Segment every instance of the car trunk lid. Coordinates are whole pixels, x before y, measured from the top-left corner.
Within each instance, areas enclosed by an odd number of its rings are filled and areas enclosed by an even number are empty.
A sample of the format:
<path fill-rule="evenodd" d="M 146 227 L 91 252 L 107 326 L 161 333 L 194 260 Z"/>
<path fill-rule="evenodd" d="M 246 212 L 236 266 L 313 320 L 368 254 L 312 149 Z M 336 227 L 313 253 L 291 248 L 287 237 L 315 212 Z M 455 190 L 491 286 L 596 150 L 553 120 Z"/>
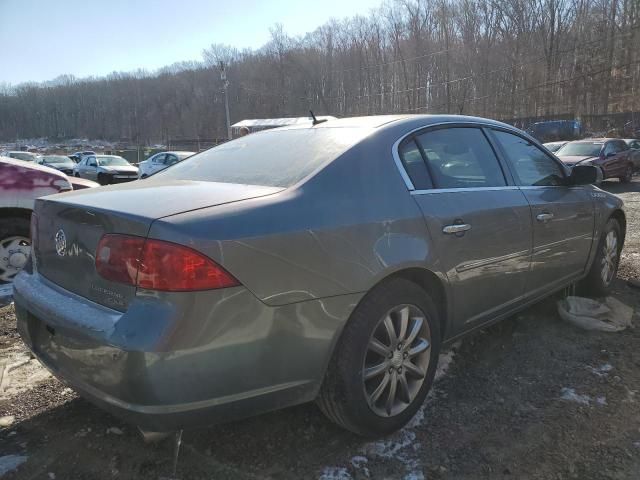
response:
<path fill-rule="evenodd" d="M 34 246 L 35 267 L 40 274 L 60 287 L 100 304 L 124 312 L 135 293 L 135 287 L 106 280 L 96 273 L 95 255 L 99 241 L 104 234 L 115 233 L 146 237 L 152 222 L 156 219 L 184 212 L 276 193 L 283 189 L 278 188 L 203 182 L 183 181 L 164 183 L 143 181 L 121 186 L 97 188 L 42 198 L 36 201 L 37 231 Z"/>

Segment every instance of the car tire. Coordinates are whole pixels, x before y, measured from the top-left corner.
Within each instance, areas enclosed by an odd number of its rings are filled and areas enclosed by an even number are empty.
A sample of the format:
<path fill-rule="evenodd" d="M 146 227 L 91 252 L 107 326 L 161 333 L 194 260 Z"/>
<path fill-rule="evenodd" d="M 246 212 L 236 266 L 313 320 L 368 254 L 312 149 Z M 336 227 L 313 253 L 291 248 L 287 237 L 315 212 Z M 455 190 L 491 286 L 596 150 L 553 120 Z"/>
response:
<path fill-rule="evenodd" d="M 622 231 L 619 223 L 616 219 L 610 218 L 607 223 L 601 234 L 595 257 L 590 270 L 583 282 L 583 289 L 587 295 L 598 297 L 604 297 L 610 292 L 613 282 L 616 277 L 619 264 L 622 241 Z"/>
<path fill-rule="evenodd" d="M 620 182 L 625 183 L 629 183 L 632 181 L 633 173 L 633 167 L 632 165 L 628 165 L 625 171 L 625 175 L 621 177 L 619 177 Z"/>
<path fill-rule="evenodd" d="M 109 179 L 108 178 L 105 174 L 101 173 L 100 172 L 97 176 L 97 182 L 101 185 L 103 186 L 108 184 L 109 183 Z"/>
<path fill-rule="evenodd" d="M 146 174 L 142 174 L 140 178 L 143 179 L 147 178 L 149 176 Z"/>
<path fill-rule="evenodd" d="M 75 177 L 80 178 L 80 174 L 77 172 L 75 172 L 74 175 Z"/>
<path fill-rule="evenodd" d="M 7 278 L 7 275 L 14 277 L 17 272 L 13 274 L 14 268 L 7 268 L 11 260 L 9 255 L 5 250 L 13 247 L 17 240 L 21 239 L 30 243 L 30 223 L 29 219 L 22 217 L 5 217 L 0 219 L 0 255 L 2 255 L 0 261 L 0 284 L 12 283 L 13 278 Z"/>
<path fill-rule="evenodd" d="M 421 407 L 433 381 L 437 365 L 440 346 L 439 315 L 433 301 L 425 291 L 413 282 L 400 278 L 394 278 L 382 283 L 369 292 L 352 313 L 342 333 L 327 370 L 317 401 L 319 408 L 331 420 L 340 426 L 357 434 L 367 437 L 383 436 L 402 428 L 416 413 Z M 386 319 L 391 322 L 396 338 L 405 339 L 405 344 L 394 342 L 389 333 Z M 391 401 L 392 390 L 397 393 Z M 415 329 L 417 334 L 410 338 Z M 407 319 L 402 328 L 403 318 Z"/>

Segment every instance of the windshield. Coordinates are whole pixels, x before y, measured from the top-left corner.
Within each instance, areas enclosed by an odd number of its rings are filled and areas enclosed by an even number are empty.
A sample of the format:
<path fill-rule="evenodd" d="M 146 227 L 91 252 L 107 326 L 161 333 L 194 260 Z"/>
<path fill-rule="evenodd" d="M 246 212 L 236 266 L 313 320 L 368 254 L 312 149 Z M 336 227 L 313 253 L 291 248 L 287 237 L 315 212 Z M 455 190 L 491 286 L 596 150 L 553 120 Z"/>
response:
<path fill-rule="evenodd" d="M 304 178 L 326 162 L 334 159 L 365 136 L 371 130 L 364 128 L 326 128 L 306 129 L 277 130 L 254 133 L 226 143 L 195 155 L 155 175 L 153 178 L 204 181 L 278 187 L 289 187 Z"/>
<path fill-rule="evenodd" d="M 602 147 L 603 143 L 596 143 L 579 142 L 575 143 L 569 143 L 564 146 L 557 151 L 557 155 L 562 156 L 598 156 Z"/>
<path fill-rule="evenodd" d="M 63 156 L 47 156 L 42 158 L 45 163 L 53 164 L 66 163 L 72 163 L 71 159 L 69 157 Z"/>
<path fill-rule="evenodd" d="M 20 160 L 27 161 L 34 161 L 36 157 L 36 155 L 31 153 L 25 152 L 17 152 L 11 154 L 12 157 Z"/>
<path fill-rule="evenodd" d="M 100 156 L 96 157 L 98 166 L 130 166 L 129 162 L 123 158 L 118 156 Z"/>

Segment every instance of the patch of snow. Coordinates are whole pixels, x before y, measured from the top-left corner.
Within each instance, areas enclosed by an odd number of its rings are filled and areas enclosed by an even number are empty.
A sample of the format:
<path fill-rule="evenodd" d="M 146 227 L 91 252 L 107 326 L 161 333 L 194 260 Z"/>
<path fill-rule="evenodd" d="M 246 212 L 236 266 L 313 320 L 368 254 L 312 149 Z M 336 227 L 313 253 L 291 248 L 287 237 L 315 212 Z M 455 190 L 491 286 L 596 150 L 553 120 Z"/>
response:
<path fill-rule="evenodd" d="M 583 395 L 579 394 L 572 388 L 565 388 L 567 387 L 561 389 L 561 397 L 563 400 L 572 401 L 578 403 L 582 405 L 589 405 L 594 401 L 599 405 L 607 405 L 606 398 L 607 397 L 601 396 L 594 399 L 587 395 Z"/>
<path fill-rule="evenodd" d="M 319 480 L 352 480 L 353 478 L 349 473 L 346 468 L 342 467 L 325 467 L 320 475 Z"/>
<path fill-rule="evenodd" d="M 613 370 L 613 366 L 610 364 L 606 363 L 598 367 L 587 366 L 587 369 L 597 376 L 603 377 L 607 376 L 610 371 Z"/>
<path fill-rule="evenodd" d="M 0 427 L 7 427 L 14 423 L 15 419 L 15 416 L 11 415 L 7 415 L 9 416 L 4 416 L 0 417 Z"/>
<path fill-rule="evenodd" d="M 371 478 L 370 472 L 367 466 L 368 462 L 368 458 L 364 456 L 358 456 L 353 456 L 350 462 L 353 467 L 358 471 L 362 472 L 365 478 Z"/>
<path fill-rule="evenodd" d="M 27 456 L 23 455 L 17 455 L 13 454 L 11 455 L 7 455 L 0 457 L 0 476 L 1 476 L 15 469 L 22 464 L 27 460 Z"/>

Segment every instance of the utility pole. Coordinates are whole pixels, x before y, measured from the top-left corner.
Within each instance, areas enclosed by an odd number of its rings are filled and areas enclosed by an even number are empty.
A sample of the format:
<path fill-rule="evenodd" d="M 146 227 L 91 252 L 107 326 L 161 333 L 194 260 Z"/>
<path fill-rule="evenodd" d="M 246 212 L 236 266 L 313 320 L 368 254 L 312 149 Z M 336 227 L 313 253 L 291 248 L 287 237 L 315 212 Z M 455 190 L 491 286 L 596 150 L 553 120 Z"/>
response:
<path fill-rule="evenodd" d="M 224 90 L 223 90 L 225 101 L 226 122 L 227 128 L 227 136 L 230 141 L 232 139 L 232 135 L 231 128 L 229 111 L 228 94 L 228 90 L 229 82 L 227 79 L 224 62 L 220 61 L 219 64 L 221 82 L 222 80 Z"/>

